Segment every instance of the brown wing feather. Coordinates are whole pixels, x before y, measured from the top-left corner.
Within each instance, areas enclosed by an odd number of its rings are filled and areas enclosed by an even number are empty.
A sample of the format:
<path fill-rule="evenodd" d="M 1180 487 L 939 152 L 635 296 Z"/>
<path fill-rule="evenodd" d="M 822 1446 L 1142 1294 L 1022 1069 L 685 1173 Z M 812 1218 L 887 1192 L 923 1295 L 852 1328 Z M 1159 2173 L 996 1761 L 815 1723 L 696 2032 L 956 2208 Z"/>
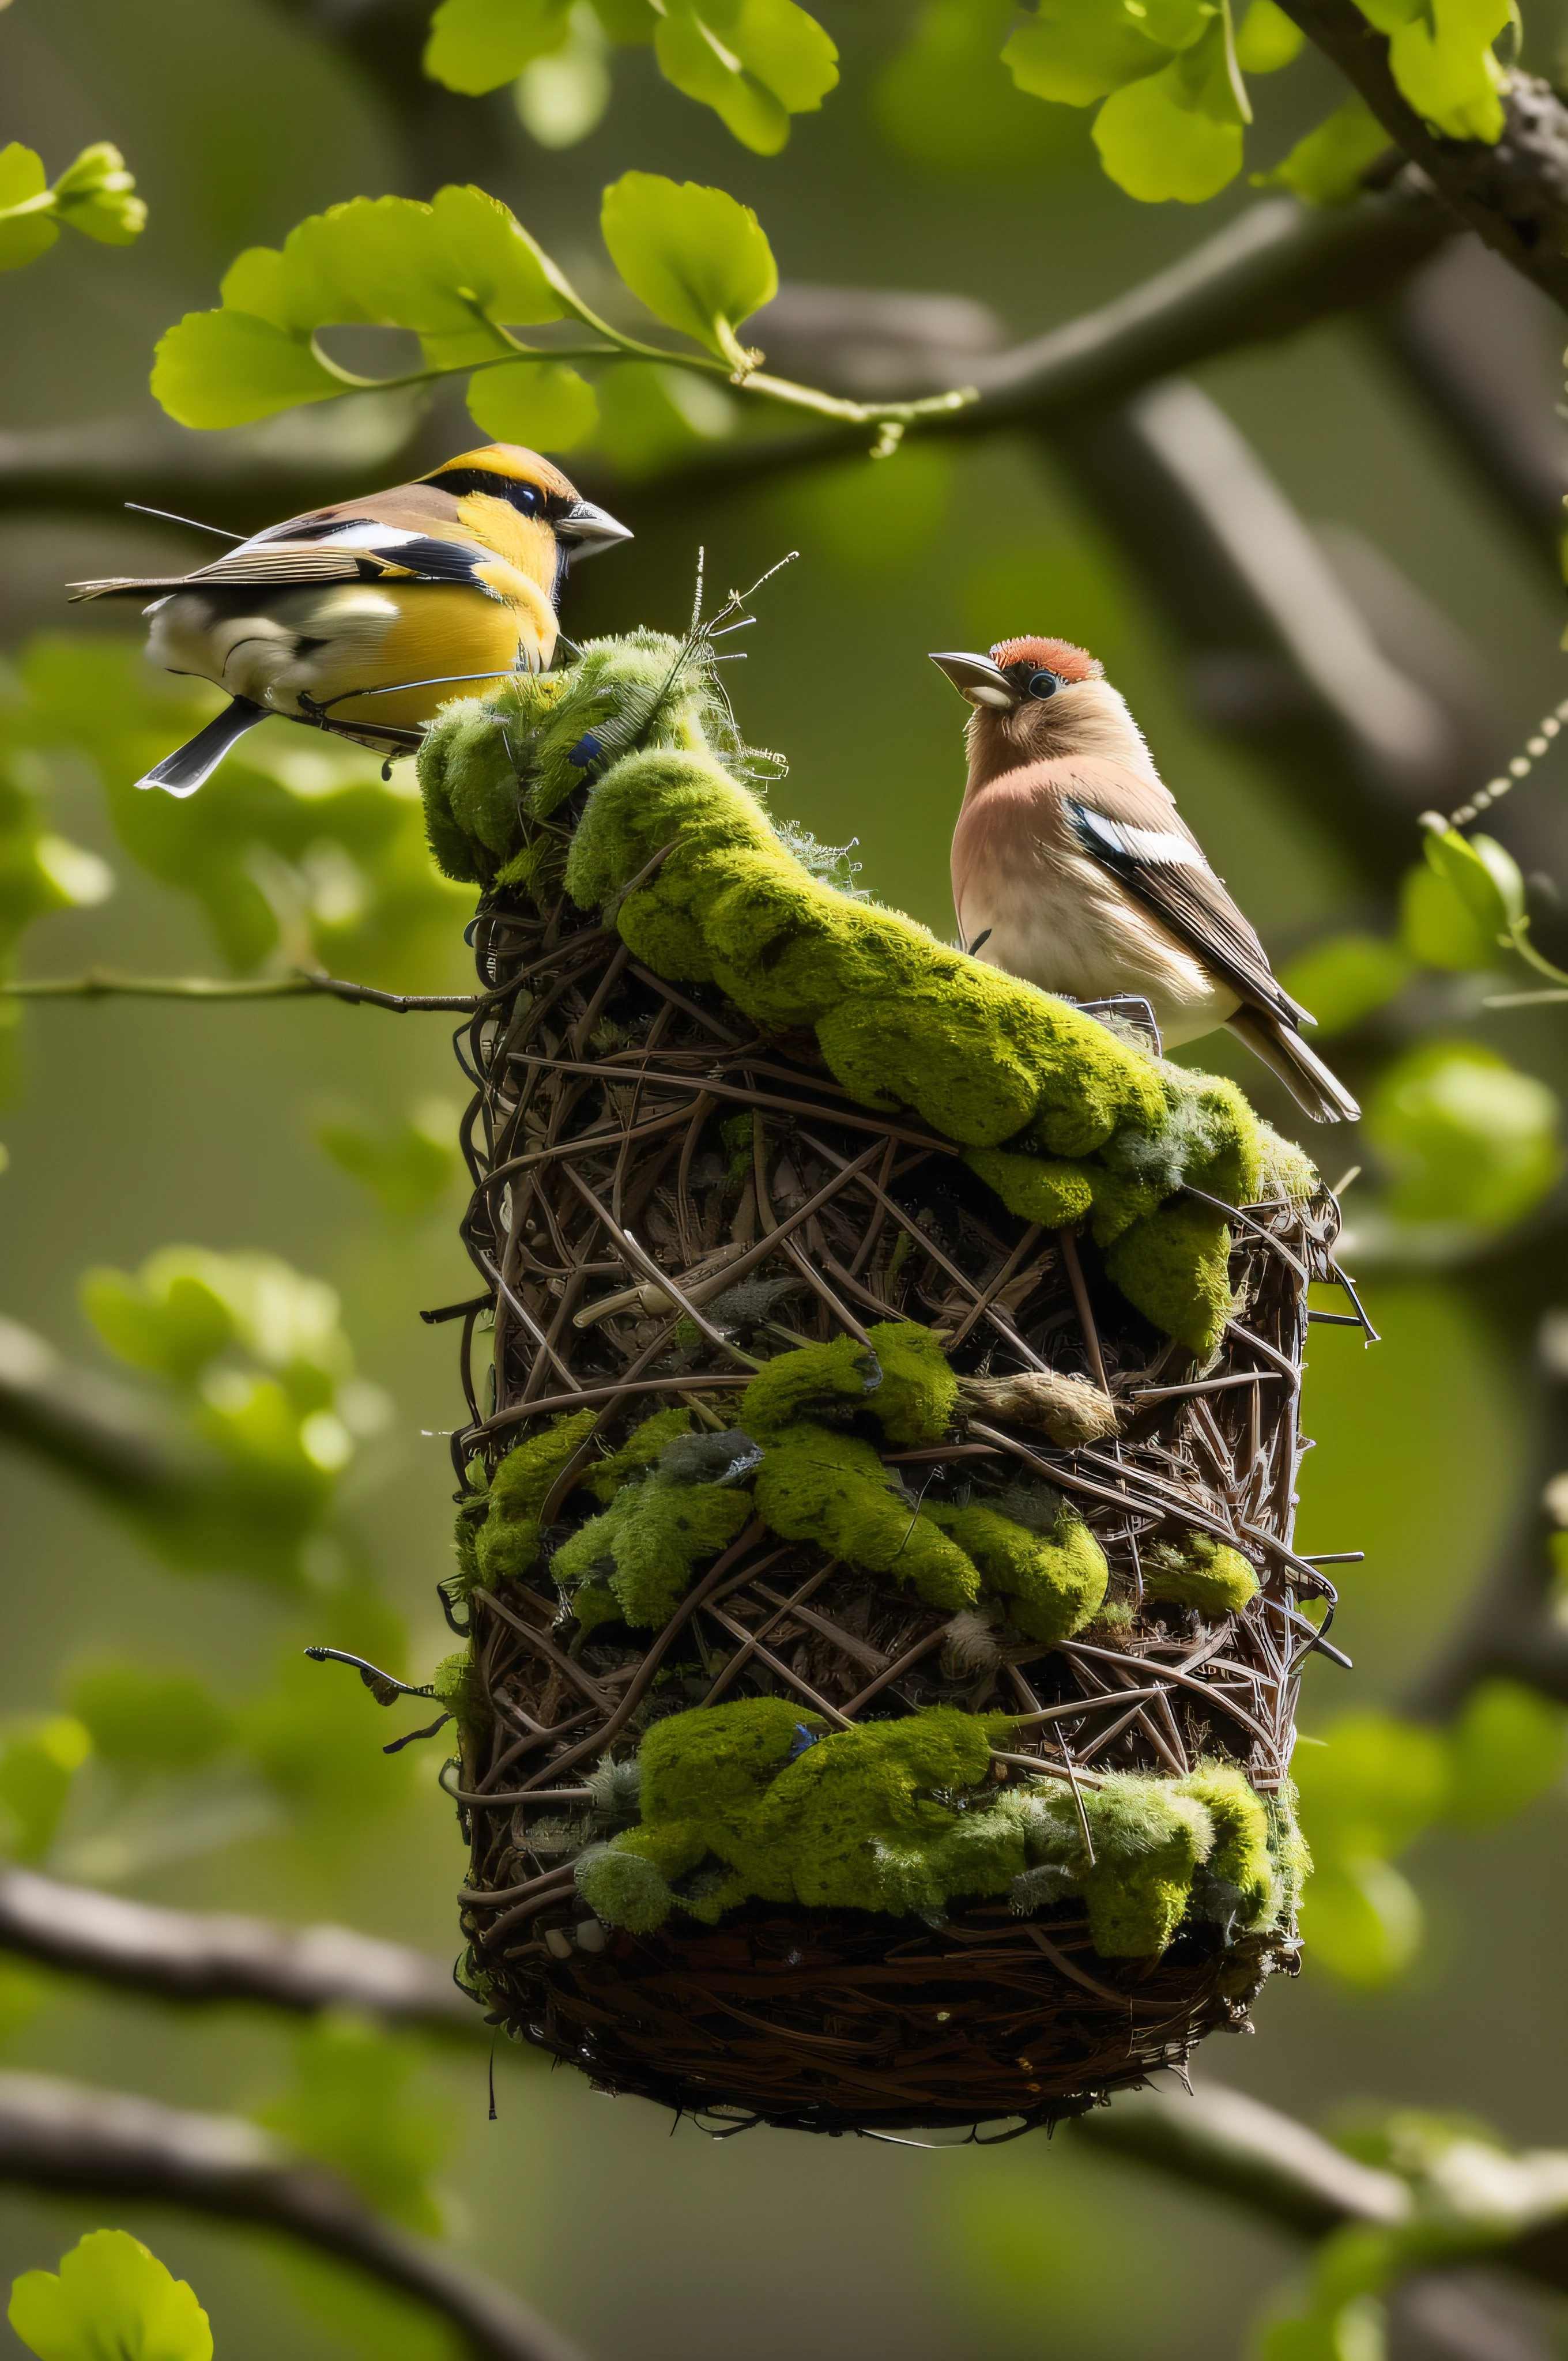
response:
<path fill-rule="evenodd" d="M 1198 841 L 1165 788 L 1105 761 L 1053 766 L 1064 771 L 1062 808 L 1064 828 L 1078 849 L 1098 861 L 1244 1000 L 1273 1012 L 1292 1027 L 1310 1018 L 1278 985 L 1258 937 L 1209 865 Z M 1197 855 L 1196 861 L 1161 858 L 1136 848 L 1118 851 L 1111 838 L 1127 829 L 1176 836 Z M 1112 825 L 1107 834 L 1098 834 L 1092 824 L 1096 814 Z"/>
<path fill-rule="evenodd" d="M 235 552 L 186 574 L 152 577 L 108 577 L 67 586 L 71 601 L 119 595 L 154 594 L 187 588 L 225 584 L 239 588 L 374 578 L 397 566 L 396 553 L 388 552 L 379 563 L 374 551 L 326 552 L 313 536 L 323 528 L 364 522 L 474 545 L 460 521 L 457 500 L 434 485 L 413 483 L 301 514 L 267 529 L 244 553 Z M 313 537 L 291 544 L 290 534 L 307 533 Z"/>

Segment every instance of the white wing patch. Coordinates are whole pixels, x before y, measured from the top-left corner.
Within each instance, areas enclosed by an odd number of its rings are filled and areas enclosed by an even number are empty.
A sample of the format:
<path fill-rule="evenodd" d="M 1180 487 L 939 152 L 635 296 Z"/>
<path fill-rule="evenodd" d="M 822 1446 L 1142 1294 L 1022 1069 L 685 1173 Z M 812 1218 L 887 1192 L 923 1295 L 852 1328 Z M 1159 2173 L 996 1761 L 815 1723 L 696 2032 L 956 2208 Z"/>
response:
<path fill-rule="evenodd" d="M 322 537 L 325 546 L 363 548 L 368 551 L 385 551 L 406 545 L 426 536 L 409 531 L 368 522 L 350 522 Z"/>
<path fill-rule="evenodd" d="M 1208 867 L 1201 852 L 1184 837 L 1175 832 L 1120 826 L 1117 831 L 1127 852 L 1152 863 L 1184 865 L 1201 869 Z"/>
<path fill-rule="evenodd" d="M 1154 866 L 1179 865 L 1207 873 L 1208 864 L 1201 850 L 1179 831 L 1146 829 L 1118 822 L 1087 806 L 1079 804 L 1069 807 L 1077 818 L 1083 834 L 1111 853 Z"/>

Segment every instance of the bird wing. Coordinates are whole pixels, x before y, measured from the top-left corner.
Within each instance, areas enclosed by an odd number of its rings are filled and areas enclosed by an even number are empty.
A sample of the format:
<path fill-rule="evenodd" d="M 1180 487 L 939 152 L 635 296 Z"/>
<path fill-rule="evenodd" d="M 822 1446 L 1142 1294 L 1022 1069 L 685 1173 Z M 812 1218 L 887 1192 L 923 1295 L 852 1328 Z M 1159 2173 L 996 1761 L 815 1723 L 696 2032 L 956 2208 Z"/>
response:
<path fill-rule="evenodd" d="M 477 572 L 481 564 L 494 566 L 496 553 L 450 524 L 438 536 L 413 522 L 400 522 L 362 511 L 329 511 L 272 528 L 188 574 L 158 577 L 111 577 L 68 586 L 72 601 L 118 594 L 165 593 L 184 588 L 284 588 L 336 581 L 396 579 L 462 584 L 487 591 L 490 587 Z"/>
<path fill-rule="evenodd" d="M 1066 774 L 1060 787 L 1063 830 L 1070 843 L 1111 873 L 1189 949 L 1245 1001 L 1273 1012 L 1291 1026 L 1313 1020 L 1278 985 L 1258 937 L 1216 875 L 1167 791 L 1104 760 L 1055 765 Z"/>

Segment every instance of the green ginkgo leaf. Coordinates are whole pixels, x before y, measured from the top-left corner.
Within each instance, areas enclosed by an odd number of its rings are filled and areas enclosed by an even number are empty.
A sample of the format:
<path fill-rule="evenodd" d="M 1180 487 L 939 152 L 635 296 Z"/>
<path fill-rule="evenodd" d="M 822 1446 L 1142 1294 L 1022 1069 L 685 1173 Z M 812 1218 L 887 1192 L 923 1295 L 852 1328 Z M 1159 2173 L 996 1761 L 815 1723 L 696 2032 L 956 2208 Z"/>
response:
<path fill-rule="evenodd" d="M 1146 202 L 1203 202 L 1226 185 L 1241 169 L 1245 114 L 1223 23 L 1217 20 L 1198 45 L 1176 57 L 1163 71 L 1113 92 L 1102 105 L 1092 131 L 1107 175 L 1132 196 Z"/>
<path fill-rule="evenodd" d="M 481 95 L 515 79 L 530 62 L 560 48 L 568 35 L 572 0 L 444 0 L 433 16 L 422 62 L 425 73 L 449 89 L 469 95 Z"/>
<path fill-rule="evenodd" d="M 244 423 L 302 402 L 326 399 L 367 383 L 325 363 L 313 342 L 313 332 L 326 325 L 365 324 L 406 328 L 420 335 L 427 366 L 444 370 L 466 367 L 511 349 L 504 327 L 532 324 L 560 316 L 565 306 L 549 264 L 507 207 L 473 186 L 446 186 L 428 204 L 402 198 L 357 199 L 307 218 L 291 231 L 281 249 L 253 247 L 239 255 L 222 282 L 223 309 L 188 315 L 160 340 L 152 387 L 164 408 L 183 423 L 209 427 Z"/>
<path fill-rule="evenodd" d="M 605 191 L 601 217 L 602 233 L 617 269 L 628 287 L 662 322 L 682 331 L 742 370 L 751 364 L 736 334 L 741 323 L 777 294 L 778 270 L 766 236 L 752 212 L 721 191 L 632 170 Z"/>
<path fill-rule="evenodd" d="M 90 2232 L 61 2260 L 58 2275 L 40 2270 L 28 2271 L 14 2281 L 8 2318 L 17 2335 L 41 2361 L 212 2361 L 213 2340 L 208 2318 L 187 2282 L 177 2280 L 140 2241 L 117 2229 Z"/>
<path fill-rule="evenodd" d="M 1352 93 L 1326 119 L 1303 137 L 1271 173 L 1255 176 L 1258 185 L 1283 187 L 1310 203 L 1324 205 L 1348 203 L 1360 192 L 1365 170 L 1390 147 L 1389 136 L 1359 95 Z"/>
<path fill-rule="evenodd" d="M 474 372 L 466 395 L 469 413 L 489 440 L 513 443 L 542 451 L 566 451 L 584 439 L 598 419 L 595 390 L 574 368 L 558 362 L 518 361 Z"/>
<path fill-rule="evenodd" d="M 1049 102 L 1084 107 L 1162 68 L 1177 43 L 1157 41 L 1145 16 L 1129 12 L 1122 0 L 1042 0 L 1042 5 L 1013 31 L 1001 54 L 1019 90 Z M 1194 8 L 1195 32 L 1201 32 L 1207 11 Z"/>
<path fill-rule="evenodd" d="M 713 107 L 736 138 L 758 153 L 776 154 L 787 141 L 790 115 L 815 110 L 838 81 L 836 47 L 819 24 L 793 0 L 665 0 L 654 37 L 655 54 L 663 75 L 685 95 Z"/>
<path fill-rule="evenodd" d="M 345 382 L 318 358 L 309 342 L 241 311 L 220 310 L 189 314 L 166 332 L 157 346 L 150 389 L 165 411 L 181 425 L 215 429 L 244 423 L 302 404 L 332 398 L 346 390 Z"/>

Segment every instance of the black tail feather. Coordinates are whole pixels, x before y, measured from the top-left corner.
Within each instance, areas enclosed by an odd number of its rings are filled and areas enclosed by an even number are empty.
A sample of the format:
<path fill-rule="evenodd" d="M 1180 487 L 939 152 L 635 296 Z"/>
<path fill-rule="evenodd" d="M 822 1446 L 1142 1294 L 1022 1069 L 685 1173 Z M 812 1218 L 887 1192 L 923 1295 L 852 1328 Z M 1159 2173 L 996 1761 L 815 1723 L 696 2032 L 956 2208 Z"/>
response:
<path fill-rule="evenodd" d="M 178 797 L 188 796 L 201 787 L 240 736 L 269 716 L 269 709 L 243 697 L 235 697 L 228 708 L 198 731 L 189 741 L 158 763 L 136 784 L 141 788 L 159 787 Z"/>
<path fill-rule="evenodd" d="M 1280 1080 L 1310 1118 L 1319 1122 L 1355 1121 L 1361 1113 L 1358 1104 L 1328 1068 L 1290 1027 L 1271 1013 L 1245 1006 L 1229 1020 L 1227 1028 L 1244 1041 Z"/>

